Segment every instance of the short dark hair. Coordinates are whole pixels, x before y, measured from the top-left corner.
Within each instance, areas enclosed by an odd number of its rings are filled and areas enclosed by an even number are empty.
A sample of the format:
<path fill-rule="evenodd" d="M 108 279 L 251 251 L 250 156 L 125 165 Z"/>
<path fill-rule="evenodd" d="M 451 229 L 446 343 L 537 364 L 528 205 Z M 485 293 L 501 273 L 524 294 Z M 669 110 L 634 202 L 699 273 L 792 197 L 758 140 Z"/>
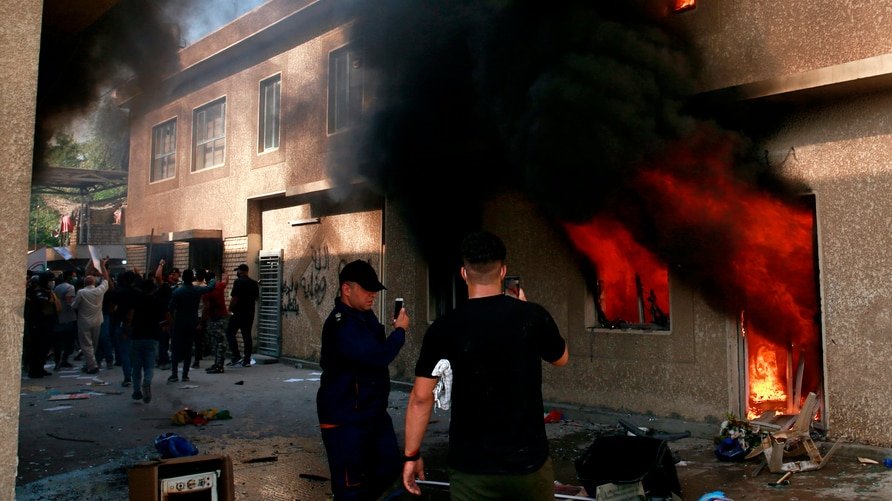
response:
<path fill-rule="evenodd" d="M 189 283 L 193 282 L 194 278 L 194 273 L 192 269 L 187 269 L 182 272 L 182 273 L 181 277 L 184 283 Z"/>
<path fill-rule="evenodd" d="M 463 240 L 461 246 L 462 259 L 467 264 L 482 264 L 505 261 L 507 252 L 503 242 L 498 236 L 490 232 L 483 230 L 469 233 Z"/>

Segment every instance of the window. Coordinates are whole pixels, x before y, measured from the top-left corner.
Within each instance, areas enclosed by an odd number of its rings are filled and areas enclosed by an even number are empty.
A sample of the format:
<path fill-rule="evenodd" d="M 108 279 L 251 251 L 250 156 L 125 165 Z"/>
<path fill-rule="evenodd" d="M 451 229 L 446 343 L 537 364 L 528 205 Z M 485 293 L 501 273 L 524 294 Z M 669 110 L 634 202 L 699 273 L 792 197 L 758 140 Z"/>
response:
<path fill-rule="evenodd" d="M 261 153 L 279 148 L 280 134 L 280 88 L 281 76 L 277 75 L 264 80 L 260 84 L 258 151 Z"/>
<path fill-rule="evenodd" d="M 362 110 L 362 93 L 363 79 L 361 58 L 347 46 L 336 50 L 330 53 L 329 70 L 328 128 L 328 133 L 334 133 L 355 125 L 360 121 Z"/>
<path fill-rule="evenodd" d="M 150 176 L 150 182 L 158 181 L 174 177 L 176 164 L 176 120 L 175 118 L 153 127 L 152 136 L 152 162 Z"/>
<path fill-rule="evenodd" d="M 224 161 L 225 145 L 225 98 L 219 100 L 196 109 L 193 115 L 193 142 L 194 154 L 192 172 L 223 165 Z"/>
<path fill-rule="evenodd" d="M 616 221 L 608 218 L 596 218 L 588 225 L 567 225 L 573 243 L 588 257 L 591 268 L 585 271 L 588 295 L 585 311 L 586 325 L 594 328 L 666 331 L 670 329 L 669 302 L 669 280 L 668 267 L 648 250 L 637 243 L 625 227 Z"/>

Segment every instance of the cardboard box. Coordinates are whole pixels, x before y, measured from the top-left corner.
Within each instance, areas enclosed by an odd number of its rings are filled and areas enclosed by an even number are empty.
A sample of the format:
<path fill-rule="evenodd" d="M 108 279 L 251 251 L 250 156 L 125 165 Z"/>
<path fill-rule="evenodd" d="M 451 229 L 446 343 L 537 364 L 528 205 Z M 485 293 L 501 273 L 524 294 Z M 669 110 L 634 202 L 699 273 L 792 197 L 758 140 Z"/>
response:
<path fill-rule="evenodd" d="M 201 474 L 213 474 L 216 478 L 215 482 L 216 500 L 221 501 L 234 501 L 233 473 L 231 457 L 224 455 L 198 455 L 188 457 L 168 459 L 138 464 L 128 471 L 129 497 L 130 501 L 163 501 L 167 496 L 162 491 L 162 483 L 167 480 L 183 477 L 192 477 L 198 483 L 202 483 L 207 476 Z M 171 501 L 177 499 L 174 494 L 168 497 Z M 189 499 L 200 499 L 195 495 L 190 495 Z M 212 499 L 209 495 L 207 499 Z"/>

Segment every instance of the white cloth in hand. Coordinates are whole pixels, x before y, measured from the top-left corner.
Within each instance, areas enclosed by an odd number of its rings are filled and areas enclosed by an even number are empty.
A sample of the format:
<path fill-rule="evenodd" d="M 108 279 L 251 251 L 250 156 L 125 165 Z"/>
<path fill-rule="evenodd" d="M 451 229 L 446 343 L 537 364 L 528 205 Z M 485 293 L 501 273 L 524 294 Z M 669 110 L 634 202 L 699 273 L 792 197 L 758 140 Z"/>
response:
<path fill-rule="evenodd" d="M 439 378 L 439 379 L 433 391 L 436 404 L 441 410 L 448 410 L 450 405 L 452 378 L 452 372 L 450 362 L 446 359 L 440 359 L 436 365 L 431 375 Z"/>

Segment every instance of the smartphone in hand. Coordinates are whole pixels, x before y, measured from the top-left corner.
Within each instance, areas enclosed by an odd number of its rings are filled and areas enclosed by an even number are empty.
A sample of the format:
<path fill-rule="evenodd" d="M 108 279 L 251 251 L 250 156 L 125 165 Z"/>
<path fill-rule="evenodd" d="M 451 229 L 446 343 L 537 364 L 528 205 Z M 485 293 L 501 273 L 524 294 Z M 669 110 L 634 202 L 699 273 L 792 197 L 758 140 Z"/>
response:
<path fill-rule="evenodd" d="M 394 306 L 393 319 L 396 319 L 399 315 L 400 312 L 403 307 L 403 301 L 404 301 L 402 297 L 399 297 L 395 299 Z"/>

